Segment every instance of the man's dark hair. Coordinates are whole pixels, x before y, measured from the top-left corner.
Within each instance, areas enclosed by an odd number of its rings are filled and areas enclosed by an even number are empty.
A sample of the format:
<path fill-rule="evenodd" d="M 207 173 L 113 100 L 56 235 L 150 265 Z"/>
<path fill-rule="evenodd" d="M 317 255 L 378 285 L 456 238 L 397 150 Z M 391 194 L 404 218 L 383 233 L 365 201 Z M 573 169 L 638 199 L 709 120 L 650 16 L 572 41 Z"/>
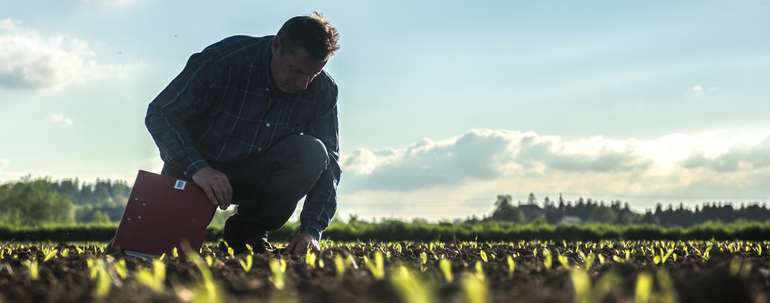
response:
<path fill-rule="evenodd" d="M 337 31 L 322 15 L 317 12 L 313 12 L 310 16 L 300 16 L 292 17 L 283 24 L 277 34 L 282 52 L 295 50 L 299 47 L 307 51 L 310 56 L 321 61 L 327 60 L 335 51 L 339 49 L 338 42 L 339 35 Z"/>

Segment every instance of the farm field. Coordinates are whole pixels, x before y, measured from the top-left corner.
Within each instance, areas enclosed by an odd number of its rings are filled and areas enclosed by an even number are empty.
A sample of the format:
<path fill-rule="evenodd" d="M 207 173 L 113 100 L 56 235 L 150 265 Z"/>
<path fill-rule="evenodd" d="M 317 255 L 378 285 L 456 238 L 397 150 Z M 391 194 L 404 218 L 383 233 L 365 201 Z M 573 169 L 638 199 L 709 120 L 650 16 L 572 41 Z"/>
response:
<path fill-rule="evenodd" d="M 579 241 L 539 240 L 496 242 L 338 242 L 323 240 L 321 252 L 289 257 L 278 254 L 236 254 L 218 249 L 215 242 L 207 242 L 200 252 L 177 251 L 152 260 L 104 255 L 104 243 L 70 243 L 2 242 L 0 248 L 0 301 L 5 302 L 307 302 L 767 302 L 770 291 L 770 241 Z"/>

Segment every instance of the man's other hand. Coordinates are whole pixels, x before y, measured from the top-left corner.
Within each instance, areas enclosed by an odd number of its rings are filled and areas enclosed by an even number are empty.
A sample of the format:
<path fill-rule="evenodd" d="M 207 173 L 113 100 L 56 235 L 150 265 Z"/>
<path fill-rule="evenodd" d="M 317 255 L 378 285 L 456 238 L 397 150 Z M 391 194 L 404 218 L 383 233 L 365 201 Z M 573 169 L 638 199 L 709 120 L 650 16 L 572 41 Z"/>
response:
<path fill-rule="evenodd" d="M 217 204 L 223 211 L 232 203 L 232 189 L 227 176 L 223 173 L 211 167 L 206 167 L 201 169 L 192 176 L 193 181 L 202 188 L 205 193 L 212 204 L 216 206 Z"/>
<path fill-rule="evenodd" d="M 320 252 L 320 248 L 319 241 L 315 239 L 310 235 L 305 233 L 300 232 L 295 235 L 287 246 L 284 251 L 285 254 L 303 254 L 307 253 L 308 248 L 312 249 L 316 253 Z"/>

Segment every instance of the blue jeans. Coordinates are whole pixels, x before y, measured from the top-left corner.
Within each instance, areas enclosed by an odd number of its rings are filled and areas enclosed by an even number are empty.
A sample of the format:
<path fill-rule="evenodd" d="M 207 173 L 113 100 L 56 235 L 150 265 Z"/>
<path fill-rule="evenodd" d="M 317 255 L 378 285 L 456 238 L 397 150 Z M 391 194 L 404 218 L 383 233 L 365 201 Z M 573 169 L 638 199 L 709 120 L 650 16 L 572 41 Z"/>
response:
<path fill-rule="evenodd" d="M 263 238 L 267 241 L 268 232 L 279 229 L 285 224 L 296 209 L 298 201 L 311 190 L 323 172 L 329 160 L 326 149 L 321 140 L 309 135 L 297 134 L 284 137 L 265 151 L 253 154 L 247 158 L 228 162 L 218 162 L 210 161 L 209 165 L 227 175 L 233 191 L 233 204 L 237 205 L 237 212 L 226 221 L 223 238 L 230 243 L 242 242 L 249 239 Z M 165 163 L 160 174 L 184 179 L 183 170 Z"/>

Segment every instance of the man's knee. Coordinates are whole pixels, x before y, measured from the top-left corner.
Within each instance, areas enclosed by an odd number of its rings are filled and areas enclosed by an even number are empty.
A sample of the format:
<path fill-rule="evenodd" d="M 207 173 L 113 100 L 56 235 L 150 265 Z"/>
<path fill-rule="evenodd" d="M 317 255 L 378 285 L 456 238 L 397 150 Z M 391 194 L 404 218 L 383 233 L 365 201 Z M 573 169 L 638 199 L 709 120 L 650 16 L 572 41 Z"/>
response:
<path fill-rule="evenodd" d="M 308 169 L 323 171 L 328 164 L 329 160 L 328 154 L 324 143 L 319 139 L 313 136 L 312 135 L 301 135 L 295 135 L 285 138 L 287 146 L 292 155 L 292 161 Z"/>

